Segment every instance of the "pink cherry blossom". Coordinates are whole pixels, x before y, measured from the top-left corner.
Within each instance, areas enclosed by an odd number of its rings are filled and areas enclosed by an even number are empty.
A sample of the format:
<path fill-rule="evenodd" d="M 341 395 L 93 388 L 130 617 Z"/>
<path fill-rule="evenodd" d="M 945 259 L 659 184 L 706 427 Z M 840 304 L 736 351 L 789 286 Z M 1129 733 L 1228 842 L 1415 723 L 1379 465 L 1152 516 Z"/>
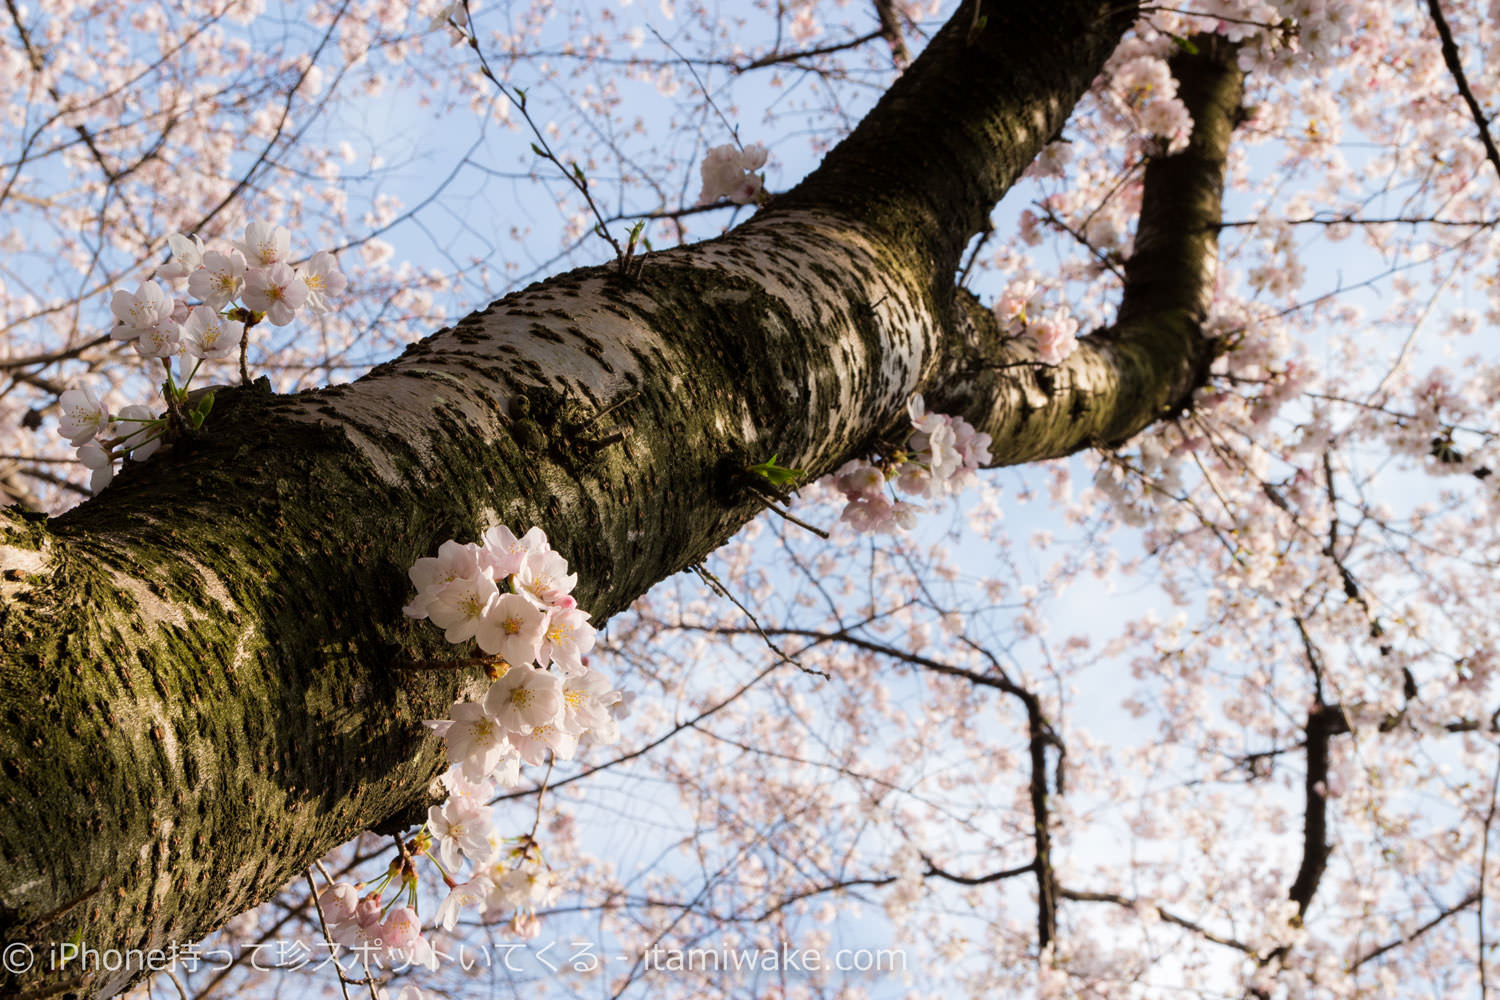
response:
<path fill-rule="evenodd" d="M 596 631 L 587 621 L 589 614 L 575 607 L 567 608 L 559 606 L 551 610 L 538 656 L 539 662 L 552 662 L 565 675 L 572 675 L 584 672 L 583 659 L 596 644 Z"/>
<path fill-rule="evenodd" d="M 763 182 L 756 172 L 763 167 L 767 159 L 767 152 L 763 146 L 753 145 L 742 150 L 731 144 L 718 146 L 709 150 L 701 164 L 702 190 L 698 200 L 699 204 L 710 204 L 724 197 L 737 204 L 750 204 L 758 199 Z"/>
<path fill-rule="evenodd" d="M 476 627 L 475 638 L 480 648 L 486 653 L 498 656 L 514 666 L 530 664 L 539 658 L 545 633 L 548 627 L 549 613 L 519 594 L 506 593 L 500 596 L 485 609 L 481 620 Z"/>
<path fill-rule="evenodd" d="M 290 233 L 286 227 L 265 222 L 252 222 L 247 226 L 243 239 L 235 242 L 235 248 L 250 268 L 263 270 L 277 263 L 286 262 L 290 246 Z"/>
<path fill-rule="evenodd" d="M 244 330 L 243 322 L 227 320 L 215 309 L 205 305 L 193 307 L 181 329 L 181 339 L 183 351 L 193 357 L 205 360 L 222 360 L 234 355 Z"/>
<path fill-rule="evenodd" d="M 211 249 L 202 255 L 201 266 L 188 275 L 188 292 L 200 299 L 204 306 L 217 310 L 223 309 L 232 299 L 239 295 L 244 285 L 246 270 L 246 260 L 238 250 L 223 252 Z"/>
<path fill-rule="evenodd" d="M 154 281 L 146 281 L 140 285 L 134 294 L 119 289 L 112 294 L 110 308 L 116 318 L 116 323 L 110 332 L 113 339 L 121 341 L 132 341 L 146 333 L 159 334 L 164 329 L 174 329 L 173 312 L 176 306 L 175 300 L 169 297 L 160 284 Z"/>
<path fill-rule="evenodd" d="M 485 698 L 485 710 L 507 733 L 520 733 L 549 722 L 557 717 L 562 707 L 562 680 L 555 674 L 527 665 L 513 665 L 502 677 L 493 682 Z"/>
<path fill-rule="evenodd" d="M 246 273 L 243 299 L 249 308 L 265 313 L 267 320 L 275 325 L 284 326 L 292 321 L 298 308 L 302 307 L 308 300 L 309 290 L 302 278 L 287 264 L 278 261 L 262 267 L 250 268 Z"/>
<path fill-rule="evenodd" d="M 58 432 L 75 447 L 83 444 L 99 434 L 109 423 L 109 411 L 103 402 L 86 386 L 80 385 L 63 392 L 60 398 L 60 408 Z"/>
<path fill-rule="evenodd" d="M 336 298 L 344 293 L 347 287 L 347 280 L 332 254 L 326 251 L 320 251 L 314 255 L 295 272 L 307 289 L 306 307 L 316 312 L 329 312 L 333 307 L 327 297 Z"/>

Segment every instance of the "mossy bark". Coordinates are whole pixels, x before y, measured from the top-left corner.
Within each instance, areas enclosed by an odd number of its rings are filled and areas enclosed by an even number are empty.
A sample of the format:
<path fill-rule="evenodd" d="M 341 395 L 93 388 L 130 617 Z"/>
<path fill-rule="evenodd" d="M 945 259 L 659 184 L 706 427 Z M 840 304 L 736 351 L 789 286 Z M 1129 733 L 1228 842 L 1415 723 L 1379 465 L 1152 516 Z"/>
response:
<path fill-rule="evenodd" d="M 963 413 L 996 436 L 998 461 L 1027 461 L 1127 434 L 1187 392 L 1206 355 L 1194 319 L 1166 291 L 1169 337 L 1101 345 L 1047 378 L 1032 369 L 998 370 L 1018 350 L 950 286 L 957 252 L 988 206 L 1057 128 L 1130 20 L 1115 4 L 1058 0 L 1043 19 L 1026 4 L 965 6 L 854 138 L 799 190 L 719 241 L 653 255 L 628 279 L 611 267 L 570 272 L 506 298 L 421 342 L 353 384 L 282 398 L 255 386 L 221 391 L 208 434 L 185 440 L 121 475 L 97 498 L 54 520 L 0 512 L 0 940 L 31 943 L 44 967 L 23 976 L 0 975 L 1 994 L 108 996 L 140 977 L 137 970 L 44 970 L 51 942 L 145 950 L 193 940 L 276 891 L 317 857 L 362 829 L 421 815 L 442 751 L 421 720 L 440 716 L 474 684 L 455 673 L 402 671 L 401 664 L 453 655 L 435 628 L 403 618 L 408 566 L 448 538 L 473 539 L 487 524 L 541 525 L 579 574 L 578 602 L 599 621 L 720 545 L 763 504 L 744 482 L 745 467 L 773 456 L 820 476 L 900 429 L 906 399 L 923 390 L 936 411 Z M 914 144 L 909 115 L 940 123 L 944 110 L 922 105 L 999 60 L 996 89 L 962 88 L 962 97 L 986 108 L 920 134 L 944 158 L 934 191 L 920 191 L 921 173 L 889 177 L 890 142 Z M 875 203 L 836 194 L 889 186 L 901 195 Z M 1058 36 L 1055 15 L 1088 30 Z"/>

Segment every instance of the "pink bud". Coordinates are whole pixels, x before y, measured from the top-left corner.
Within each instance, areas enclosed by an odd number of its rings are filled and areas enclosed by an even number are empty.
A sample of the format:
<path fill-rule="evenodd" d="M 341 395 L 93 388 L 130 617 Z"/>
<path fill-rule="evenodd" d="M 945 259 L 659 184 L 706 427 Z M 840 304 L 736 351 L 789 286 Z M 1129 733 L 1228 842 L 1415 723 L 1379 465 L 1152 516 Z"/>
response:
<path fill-rule="evenodd" d="M 358 902 L 357 891 L 351 883 L 340 882 L 326 888 L 319 896 L 319 902 L 326 920 L 330 923 L 339 923 L 349 920 L 355 915 Z"/>
<path fill-rule="evenodd" d="M 381 905 L 378 895 L 372 893 L 359 901 L 355 911 L 355 917 L 360 927 L 369 927 L 380 922 Z"/>
<path fill-rule="evenodd" d="M 405 950 L 410 950 L 420 937 L 421 931 L 420 920 L 416 912 L 409 907 L 401 906 L 393 909 L 387 916 L 381 928 L 381 937 L 387 948 Z"/>

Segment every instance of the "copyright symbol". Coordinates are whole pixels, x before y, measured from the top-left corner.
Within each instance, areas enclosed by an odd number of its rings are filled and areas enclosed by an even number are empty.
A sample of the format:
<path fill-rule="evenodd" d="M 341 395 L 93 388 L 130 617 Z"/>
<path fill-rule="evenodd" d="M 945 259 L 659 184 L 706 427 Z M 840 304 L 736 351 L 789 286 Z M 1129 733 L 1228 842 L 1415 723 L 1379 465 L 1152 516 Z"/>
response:
<path fill-rule="evenodd" d="M 0 954 L 0 962 L 6 971 L 15 974 L 21 974 L 30 970 L 34 964 L 35 958 L 30 946 L 21 942 L 15 942 L 6 946 Z"/>

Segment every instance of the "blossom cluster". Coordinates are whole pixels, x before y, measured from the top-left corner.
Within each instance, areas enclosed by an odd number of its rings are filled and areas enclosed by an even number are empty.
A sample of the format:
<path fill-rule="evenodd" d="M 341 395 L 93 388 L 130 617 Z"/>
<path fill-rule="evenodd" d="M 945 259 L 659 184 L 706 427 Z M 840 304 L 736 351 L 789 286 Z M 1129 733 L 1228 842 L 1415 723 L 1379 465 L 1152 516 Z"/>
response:
<path fill-rule="evenodd" d="M 348 283 L 330 251 L 320 251 L 296 268 L 289 262 L 290 234 L 286 227 L 253 221 L 246 228 L 244 238 L 221 250 L 208 250 L 200 237 L 175 234 L 168 238 L 173 257 L 157 274 L 185 290 L 198 304 L 170 294 L 155 280 L 144 281 L 134 293 L 117 289 L 110 303 L 116 322 L 110 333 L 114 340 L 132 343 L 141 357 L 167 358 L 182 352 L 200 360 L 228 358 L 239 342 L 251 313 L 263 315 L 272 325 L 287 326 L 302 307 L 321 313 L 331 310 L 327 297 L 342 294 Z M 224 311 L 236 297 L 243 299 L 244 309 Z"/>
<path fill-rule="evenodd" d="M 113 456 L 123 456 L 142 461 L 160 447 L 159 423 L 146 406 L 128 404 L 112 417 L 106 404 L 86 386 L 74 386 L 60 396 L 59 433 L 78 449 L 78 459 L 91 471 L 90 490 L 96 493 L 109 483 L 113 475 Z"/>
<path fill-rule="evenodd" d="M 462 0 L 451 0 L 434 14 L 427 27 L 428 32 L 446 31 L 455 45 L 463 43 L 467 40 L 468 12 Z"/>
<path fill-rule="evenodd" d="M 1359 28 L 1361 5 L 1325 0 L 1203 0 L 1204 13 L 1221 18 L 1213 29 L 1239 45 L 1237 59 L 1242 71 L 1270 77 L 1285 77 L 1306 72 L 1309 66 L 1325 65 L 1338 57 L 1338 50 L 1354 33 L 1366 34 L 1370 27 Z M 1491 4 L 1491 21 L 1497 7 Z"/>
<path fill-rule="evenodd" d="M 541 528 L 533 528 L 518 540 L 504 525 L 487 529 L 480 544 L 449 541 L 440 546 L 437 556 L 418 559 L 409 572 L 418 594 L 403 610 L 410 618 L 428 619 L 445 630 L 445 638 L 454 644 L 474 639 L 483 651 L 519 668 L 532 663 L 555 664 L 565 677 L 588 673 L 581 659 L 593 646 L 596 633 L 571 594 L 578 576 L 567 573 L 567 563 L 561 555 L 551 549 Z"/>
<path fill-rule="evenodd" d="M 1076 334 L 1080 324 L 1066 308 L 1058 308 L 1034 315 L 1030 311 L 1038 299 L 1039 293 L 1037 282 L 1031 279 L 1012 281 L 996 302 L 993 310 L 1003 330 L 1010 335 L 1027 338 L 1036 348 L 1037 360 L 1044 364 L 1055 365 L 1062 363 L 1078 348 Z"/>
<path fill-rule="evenodd" d="M 442 808 L 432 807 L 429 828 L 443 845 L 440 856 L 449 873 L 458 871 L 460 850 L 474 863 L 469 879 L 459 883 L 450 875 L 450 892 L 437 909 L 436 924 L 451 932 L 464 910 L 475 909 L 487 923 L 497 923 L 509 916 L 510 931 L 524 938 L 534 937 L 540 928 L 535 912 L 555 902 L 561 890 L 560 874 L 545 864 L 534 842 L 525 836 L 507 842 L 498 836 L 483 801 L 492 790 L 486 782 L 456 789 Z"/>
<path fill-rule="evenodd" d="M 701 166 L 702 188 L 698 201 L 700 205 L 712 204 L 724 197 L 736 204 L 749 204 L 757 201 L 763 188 L 764 176 L 757 172 L 766 164 L 767 150 L 758 144 L 742 148 L 729 144 L 711 148 L 707 153 Z"/>
<path fill-rule="evenodd" d="M 1140 55 L 1113 66 L 1111 88 L 1133 112 L 1141 128 L 1165 141 L 1168 152 L 1175 153 L 1185 148 L 1192 130 L 1192 120 L 1185 106 L 1177 95 L 1177 84 L 1165 59 L 1151 55 Z"/>
<path fill-rule="evenodd" d="M 496 785 L 516 785 L 522 762 L 535 765 L 547 758 L 572 759 L 583 736 L 605 744 L 618 739 L 617 715 L 624 710 L 624 697 L 583 659 L 595 643 L 595 631 L 571 594 L 577 579 L 537 526 L 518 538 L 504 525 L 487 529 L 479 543 L 444 542 L 435 557 L 419 558 L 408 573 L 418 592 L 404 613 L 440 626 L 451 643 L 475 641 L 483 652 L 495 658 L 490 686 L 482 700 L 455 702 L 447 718 L 427 721 L 445 740 L 449 769 L 442 779 L 450 797 L 430 810 L 428 828 L 451 892 L 438 909 L 438 922 L 450 930 L 463 907 L 480 906 L 490 915 L 514 910 L 513 929 L 526 936 L 536 931 L 534 911 L 556 897 L 555 877 L 529 839 L 509 849 L 496 830 L 487 802 Z M 461 884 L 452 876 L 466 860 L 474 866 L 470 878 Z"/>
<path fill-rule="evenodd" d="M 439 959 L 430 944 L 422 934 L 420 918 L 412 907 L 405 905 L 382 906 L 381 891 L 373 891 L 361 897 L 357 885 L 339 881 L 327 887 L 319 895 L 318 900 L 331 940 L 357 954 L 367 966 L 385 962 L 395 965 L 420 965 L 435 970 Z"/>
<path fill-rule="evenodd" d="M 907 404 L 913 428 L 906 447 L 886 469 L 862 460 L 852 460 L 834 474 L 834 484 L 848 501 L 841 517 L 860 532 L 869 533 L 911 529 L 919 506 L 889 497 L 883 488 L 888 479 L 894 479 L 896 488 L 909 496 L 935 500 L 960 491 L 975 482 L 977 468 L 990 461 L 990 435 L 978 431 L 963 418 L 928 412 L 920 393 Z"/>
<path fill-rule="evenodd" d="M 133 292 L 115 290 L 110 305 L 115 322 L 109 333 L 113 340 L 132 344 L 139 356 L 163 361 L 167 375 L 164 390 L 169 405 L 180 410 L 189 399 L 187 388 L 203 361 L 229 359 L 243 342 L 247 328 L 263 318 L 276 325 L 288 325 L 302 307 L 319 313 L 332 309 L 327 298 L 344 292 L 348 282 L 329 251 L 318 252 L 296 269 L 288 261 L 291 234 L 285 227 L 252 221 L 241 240 L 222 250 L 208 250 L 199 236 L 170 235 L 168 241 L 173 257 L 157 274 L 196 301 L 172 294 L 157 280 L 146 280 Z M 78 449 L 78 460 L 91 470 L 91 491 L 98 492 L 113 479 L 115 459 L 143 460 L 158 448 L 170 422 L 141 405 L 124 406 L 113 419 L 101 397 L 87 386 L 74 385 L 60 396 L 59 433 Z M 179 355 L 195 359 L 192 368 L 177 381 L 172 377 L 171 360 Z M 198 427 L 212 402 L 199 399 L 195 417 L 183 417 Z M 235 297 L 243 300 L 243 307 L 230 307 Z"/>

